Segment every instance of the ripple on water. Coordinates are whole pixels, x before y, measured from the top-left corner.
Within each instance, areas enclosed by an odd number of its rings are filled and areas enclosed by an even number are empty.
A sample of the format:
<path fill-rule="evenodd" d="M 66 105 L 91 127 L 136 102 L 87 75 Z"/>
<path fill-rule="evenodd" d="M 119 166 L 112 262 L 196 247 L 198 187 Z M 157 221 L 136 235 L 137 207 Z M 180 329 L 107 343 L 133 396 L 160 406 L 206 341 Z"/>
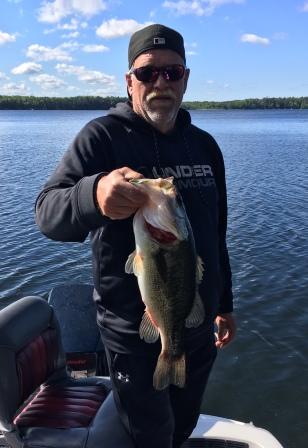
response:
<path fill-rule="evenodd" d="M 228 239 L 233 275 L 236 313 L 238 322 L 238 334 L 234 344 L 220 352 L 203 403 L 203 411 L 240 420 L 253 422 L 269 429 L 278 437 L 286 448 L 308 448 L 307 424 L 308 412 L 305 398 L 308 394 L 307 371 L 308 348 L 307 329 L 307 298 L 308 286 L 307 265 L 308 253 L 307 200 L 308 178 L 308 111 L 198 111 L 192 113 L 193 121 L 214 135 L 221 147 L 225 158 L 229 204 L 229 222 Z M 0 207 L 1 251 L 0 298 L 16 298 L 30 294 L 46 294 L 52 287 L 69 282 L 91 283 L 91 261 L 89 240 L 84 244 L 60 243 L 47 240 L 36 228 L 34 220 L 34 202 L 38 192 L 78 130 L 90 119 L 102 114 L 96 111 L 0 111 Z"/>

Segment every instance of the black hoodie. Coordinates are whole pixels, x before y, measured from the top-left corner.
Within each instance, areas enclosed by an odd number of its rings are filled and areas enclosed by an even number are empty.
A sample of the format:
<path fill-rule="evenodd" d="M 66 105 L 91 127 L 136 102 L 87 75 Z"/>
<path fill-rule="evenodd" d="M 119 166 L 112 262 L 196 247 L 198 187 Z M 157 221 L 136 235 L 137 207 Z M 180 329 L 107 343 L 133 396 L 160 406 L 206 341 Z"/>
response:
<path fill-rule="evenodd" d="M 135 248 L 132 219 L 112 220 L 101 214 L 95 203 L 95 189 L 100 176 L 125 165 L 149 178 L 174 176 L 176 184 L 181 193 L 194 234 L 197 252 L 205 264 L 204 276 L 199 291 L 205 307 L 206 320 L 200 328 L 187 330 L 186 339 L 190 341 L 208 329 L 217 313 L 232 312 L 232 295 L 231 274 L 226 243 L 227 210 L 224 165 L 220 150 L 214 139 L 206 132 L 192 125 L 189 113 L 180 109 L 174 130 L 168 135 L 160 133 L 134 112 L 129 102 L 120 103 L 105 116 L 92 120 L 79 133 L 39 195 L 36 202 L 36 219 L 41 232 L 52 239 L 62 241 L 84 241 L 90 232 L 93 252 L 94 296 L 98 309 L 98 323 L 102 330 L 104 341 L 111 350 L 122 352 L 143 352 L 151 346 L 139 338 L 138 329 L 144 309 L 137 283 L 136 277 L 125 273 L 124 268 L 128 256 Z"/>

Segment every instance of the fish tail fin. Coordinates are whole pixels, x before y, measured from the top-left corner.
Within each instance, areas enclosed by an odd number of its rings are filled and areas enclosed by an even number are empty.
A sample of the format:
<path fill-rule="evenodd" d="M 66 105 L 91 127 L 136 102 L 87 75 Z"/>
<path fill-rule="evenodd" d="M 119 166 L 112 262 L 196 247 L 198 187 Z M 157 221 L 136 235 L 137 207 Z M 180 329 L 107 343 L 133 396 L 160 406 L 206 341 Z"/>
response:
<path fill-rule="evenodd" d="M 186 371 L 186 367 L 185 354 L 176 357 L 169 354 L 163 351 L 159 356 L 153 378 L 153 385 L 155 389 L 160 390 L 164 389 L 171 384 L 175 385 L 181 388 L 185 387 Z"/>
<path fill-rule="evenodd" d="M 185 355 L 184 352 L 181 356 L 174 358 L 174 360 L 172 366 L 172 379 L 171 384 L 172 384 L 181 388 L 185 387 L 186 373 L 186 362 Z"/>

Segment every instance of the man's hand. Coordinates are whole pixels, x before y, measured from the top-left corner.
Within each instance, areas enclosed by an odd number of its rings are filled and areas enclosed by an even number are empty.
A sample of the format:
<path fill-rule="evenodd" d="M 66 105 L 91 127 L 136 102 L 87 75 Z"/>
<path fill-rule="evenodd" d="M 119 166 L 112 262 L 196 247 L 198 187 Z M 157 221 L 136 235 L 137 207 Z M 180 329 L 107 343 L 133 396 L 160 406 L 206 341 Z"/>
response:
<path fill-rule="evenodd" d="M 215 333 L 216 337 L 216 348 L 223 348 L 231 342 L 235 336 L 236 330 L 236 324 L 232 313 L 226 313 L 217 316 L 215 321 L 217 328 L 217 333 Z"/>
<path fill-rule="evenodd" d="M 97 202 L 102 213 L 112 219 L 126 219 L 145 203 L 147 195 L 128 181 L 131 179 L 138 179 L 144 177 L 139 173 L 127 167 L 122 167 L 124 168 L 117 169 L 102 177 L 97 184 L 96 196 Z"/>

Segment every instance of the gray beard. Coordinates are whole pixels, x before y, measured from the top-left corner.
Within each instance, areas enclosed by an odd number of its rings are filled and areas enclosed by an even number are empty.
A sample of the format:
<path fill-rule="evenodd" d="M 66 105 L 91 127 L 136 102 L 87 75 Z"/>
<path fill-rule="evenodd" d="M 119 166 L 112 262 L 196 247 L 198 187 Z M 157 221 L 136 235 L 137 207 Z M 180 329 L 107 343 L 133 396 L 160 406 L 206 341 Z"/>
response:
<path fill-rule="evenodd" d="M 164 111 L 154 111 L 147 109 L 146 112 L 151 122 L 155 125 L 155 124 L 159 126 L 162 125 L 165 127 L 169 122 L 172 126 L 173 125 L 175 121 L 177 115 L 174 110 Z"/>

